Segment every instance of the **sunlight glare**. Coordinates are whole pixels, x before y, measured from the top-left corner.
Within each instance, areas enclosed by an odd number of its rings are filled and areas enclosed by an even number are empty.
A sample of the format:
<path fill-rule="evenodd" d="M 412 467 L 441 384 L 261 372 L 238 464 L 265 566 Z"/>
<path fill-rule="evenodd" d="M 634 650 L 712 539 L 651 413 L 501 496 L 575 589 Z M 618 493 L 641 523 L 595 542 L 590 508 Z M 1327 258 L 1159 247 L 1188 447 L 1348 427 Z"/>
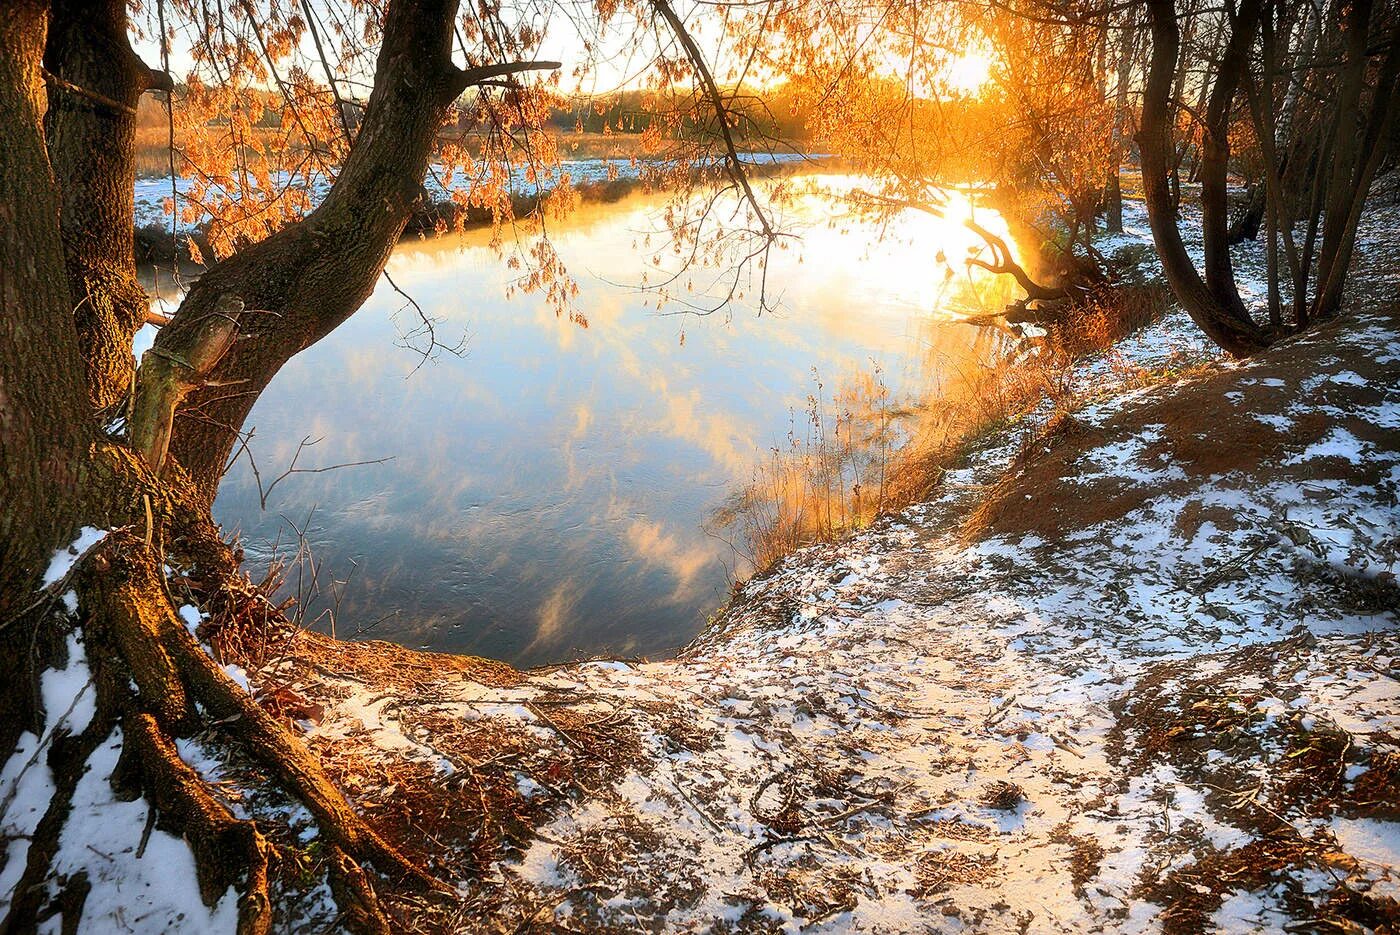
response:
<path fill-rule="evenodd" d="M 1022 261 L 1021 252 L 1005 218 L 991 206 L 979 205 L 968 193 L 948 188 L 941 193 L 944 201 L 939 215 L 912 210 L 904 211 L 881 227 L 883 236 L 872 230 L 882 247 L 861 256 L 859 268 L 872 295 L 880 295 L 885 302 L 871 304 L 890 315 L 907 314 L 908 307 L 939 308 L 939 314 L 982 312 L 1018 297 L 1011 278 L 968 267 L 965 261 L 971 254 L 987 258 L 985 241 L 964 224 L 970 218 L 1006 242 L 1014 260 Z M 845 194 L 870 188 L 870 178 L 835 173 L 813 178 L 795 206 L 798 216 L 811 220 L 836 217 L 843 210 L 837 207 Z M 817 227 L 804 230 L 801 250 L 806 262 L 825 268 L 837 268 L 850 261 L 850 243 L 836 231 Z M 947 294 L 950 287 L 960 291 L 956 298 Z M 923 256 L 925 262 L 910 262 L 913 257 Z M 904 244 L 906 249 L 893 249 L 895 244 Z M 966 290 L 976 283 L 976 293 Z M 976 294 L 988 286 L 987 295 Z"/>
<path fill-rule="evenodd" d="M 947 69 L 946 82 L 949 89 L 963 95 L 977 95 L 990 78 L 992 65 L 991 57 L 983 51 L 975 49 L 964 53 L 950 62 Z"/>

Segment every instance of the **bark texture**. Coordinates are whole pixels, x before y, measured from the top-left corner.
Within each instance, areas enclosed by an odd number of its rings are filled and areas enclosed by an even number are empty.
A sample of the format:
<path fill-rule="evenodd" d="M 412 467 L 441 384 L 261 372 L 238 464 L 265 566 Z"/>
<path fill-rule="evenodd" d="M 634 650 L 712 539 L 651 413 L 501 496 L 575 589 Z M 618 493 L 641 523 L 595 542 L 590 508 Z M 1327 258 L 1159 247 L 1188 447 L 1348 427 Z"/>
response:
<path fill-rule="evenodd" d="M 43 63 L 49 74 L 49 105 L 45 121 L 47 145 L 60 193 L 60 225 L 69 287 L 91 401 L 99 413 L 120 406 L 131 390 L 134 366 L 130 343 L 150 303 L 137 279 L 133 254 L 136 105 L 142 94 L 156 84 L 169 89 L 169 78 L 153 73 L 137 56 L 129 44 L 126 0 L 55 0 Z"/>
<path fill-rule="evenodd" d="M 1179 302 L 1208 336 L 1229 353 L 1242 358 L 1256 353 L 1271 343 L 1267 334 L 1245 314 L 1242 304 L 1221 300 L 1224 285 L 1221 279 L 1229 270 L 1228 230 L 1220 230 L 1207 246 L 1207 269 L 1211 285 L 1200 276 L 1186 250 L 1176 221 L 1176 204 L 1169 186 L 1176 152 L 1172 136 L 1172 92 L 1180 51 L 1180 32 L 1173 0 L 1148 0 L 1152 46 L 1148 74 L 1144 90 L 1139 140 L 1145 200 L 1155 244 L 1167 279 Z M 1221 206 L 1208 223 L 1228 228 L 1228 219 Z M 1219 172 L 1219 149 L 1206 158 L 1209 173 Z M 1229 289 L 1234 290 L 1232 274 Z M 1217 139 L 1213 146 L 1224 145 Z"/>
<path fill-rule="evenodd" d="M 7 620 L 31 598 L 54 547 L 70 539 L 79 518 L 85 453 L 92 434 L 82 377 L 83 367 L 72 318 L 58 225 L 59 202 L 44 142 L 42 122 L 47 106 L 41 63 L 47 30 L 46 4 L 24 0 L 9 4 L 0 18 L 0 209 L 0 624 Z"/>

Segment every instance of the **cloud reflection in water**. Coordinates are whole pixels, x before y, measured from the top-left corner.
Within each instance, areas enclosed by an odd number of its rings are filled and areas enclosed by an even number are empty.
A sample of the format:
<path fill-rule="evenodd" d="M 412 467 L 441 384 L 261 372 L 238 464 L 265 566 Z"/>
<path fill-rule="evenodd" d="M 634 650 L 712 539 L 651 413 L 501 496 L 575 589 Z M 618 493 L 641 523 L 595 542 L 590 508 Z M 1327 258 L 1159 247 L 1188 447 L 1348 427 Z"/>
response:
<path fill-rule="evenodd" d="M 578 278 L 587 331 L 557 317 L 534 295 L 505 298 L 507 272 L 482 237 L 403 244 L 390 263 L 395 280 L 435 317 L 446 340 L 469 333 L 466 357 L 443 356 L 418 369 L 414 353 L 395 346 L 398 296 L 383 286 L 357 316 L 283 369 L 253 411 L 254 448 L 264 475 L 280 473 L 305 434 L 324 438 L 302 461 L 307 466 L 391 457 L 388 463 L 288 478 L 262 513 L 251 473 L 242 461 L 229 473 L 215 508 L 221 522 L 240 527 L 255 560 L 290 519 L 300 524 L 314 507 L 310 544 L 326 575 L 349 580 L 339 605 L 337 632 L 343 637 L 395 610 L 400 613 L 365 634 L 421 647 L 489 655 L 524 664 L 558 660 L 580 652 L 658 652 L 685 643 L 725 596 L 732 553 L 701 526 L 729 492 L 748 481 L 757 458 L 782 441 L 811 388 L 813 368 L 830 388 L 878 361 L 897 405 L 974 360 L 980 332 L 933 315 L 943 277 L 932 258 L 939 249 L 961 257 L 956 225 L 913 219 L 897 232 L 916 240 L 871 243 L 868 231 L 812 227 L 799 250 L 774 255 L 768 281 L 783 307 L 761 317 L 739 307 L 729 319 L 658 316 L 646 298 L 608 283 L 639 281 L 638 231 L 655 225 L 655 204 L 633 199 L 554 231 L 555 245 Z M 820 199 L 804 207 L 819 218 Z"/>

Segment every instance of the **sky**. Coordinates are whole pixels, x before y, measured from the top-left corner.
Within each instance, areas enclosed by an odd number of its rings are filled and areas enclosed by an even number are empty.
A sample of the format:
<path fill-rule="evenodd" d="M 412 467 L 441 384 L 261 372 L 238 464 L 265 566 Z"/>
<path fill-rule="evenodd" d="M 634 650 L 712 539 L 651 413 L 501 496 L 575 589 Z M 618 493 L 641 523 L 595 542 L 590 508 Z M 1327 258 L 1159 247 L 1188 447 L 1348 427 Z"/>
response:
<path fill-rule="evenodd" d="M 606 32 L 592 37 L 597 51 L 590 57 L 583 32 L 597 27 L 591 3 L 565 1 L 544 3 L 531 18 L 546 38 L 539 45 L 538 59 L 562 61 L 561 88 L 568 93 L 600 94 L 637 86 L 655 55 L 655 44 L 636 42 L 635 20 L 620 12 Z M 133 18 L 133 47 L 148 65 L 158 68 L 162 60 L 154 5 Z M 177 81 L 184 81 L 194 64 L 190 39 L 184 29 L 179 27 L 168 48 L 169 66 Z M 707 51 L 717 51 L 717 42 L 706 40 L 706 33 L 717 35 L 718 30 L 705 28 L 703 12 L 712 8 L 697 4 L 688 10 L 677 7 Z M 342 92 L 343 96 L 366 97 L 372 62 L 359 73 L 350 75 Z M 309 32 L 303 36 L 299 50 L 302 66 L 315 69 L 312 74 L 321 75 L 314 44 Z M 326 3 L 318 0 L 311 5 L 324 26 Z M 329 47 L 336 45 L 328 30 L 321 28 L 321 39 Z M 460 45 L 454 42 L 454 60 L 463 65 Z"/>

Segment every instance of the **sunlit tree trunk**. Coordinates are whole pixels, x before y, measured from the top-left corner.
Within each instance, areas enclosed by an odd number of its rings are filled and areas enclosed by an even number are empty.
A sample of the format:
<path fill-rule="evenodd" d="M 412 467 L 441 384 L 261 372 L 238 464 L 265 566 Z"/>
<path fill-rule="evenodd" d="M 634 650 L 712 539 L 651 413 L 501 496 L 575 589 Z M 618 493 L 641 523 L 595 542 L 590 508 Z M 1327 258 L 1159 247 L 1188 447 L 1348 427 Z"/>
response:
<path fill-rule="evenodd" d="M 1127 12 L 1127 18 L 1122 26 L 1117 55 L 1115 97 L 1110 167 L 1106 196 L 1106 229 L 1112 233 L 1121 233 L 1123 229 L 1123 208 L 1120 176 L 1126 147 L 1126 131 L 1129 118 L 1129 85 L 1132 77 L 1133 65 L 1137 52 L 1137 13 L 1134 9 Z"/>

